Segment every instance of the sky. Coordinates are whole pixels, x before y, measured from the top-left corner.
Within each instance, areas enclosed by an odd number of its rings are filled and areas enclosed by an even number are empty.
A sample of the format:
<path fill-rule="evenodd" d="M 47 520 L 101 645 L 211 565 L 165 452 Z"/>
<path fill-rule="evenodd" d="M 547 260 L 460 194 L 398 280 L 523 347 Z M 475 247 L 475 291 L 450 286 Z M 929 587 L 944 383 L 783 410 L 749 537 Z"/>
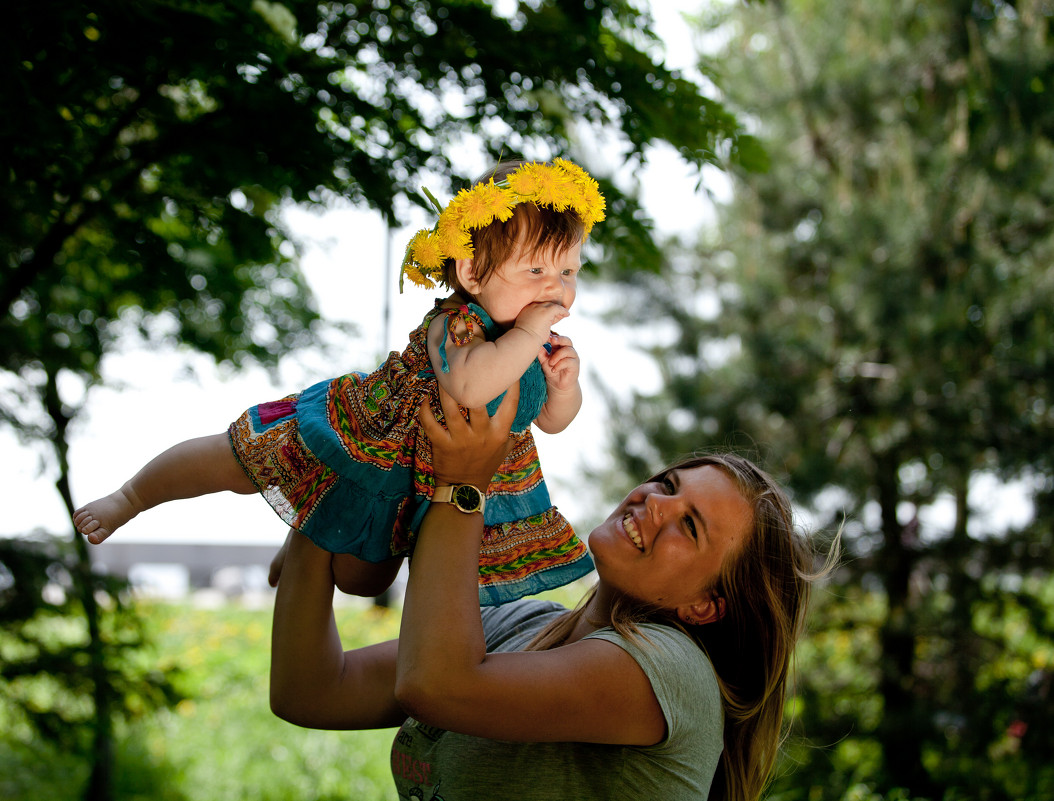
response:
<path fill-rule="evenodd" d="M 361 336 L 347 340 L 339 364 L 326 363 L 314 352 L 286 360 L 276 383 L 261 368 L 235 372 L 219 370 L 208 359 L 189 352 L 149 349 L 131 342 L 103 362 L 104 386 L 93 388 L 69 435 L 71 490 L 78 505 L 115 490 L 145 462 L 174 443 L 192 437 L 221 432 L 248 406 L 287 395 L 322 379 L 359 369 L 373 369 L 390 349 L 402 349 L 407 336 L 431 306 L 437 291 L 409 287 L 400 295 L 396 287 L 396 266 L 385 270 L 386 257 L 396 264 L 411 234 L 426 221 L 388 235 L 378 214 L 360 209 L 331 207 L 323 211 L 292 208 L 286 218 L 302 249 L 302 268 L 327 321 L 355 323 Z M 572 339 L 582 359 L 583 409 L 569 428 L 557 436 L 535 431 L 543 468 L 553 501 L 573 523 L 598 511 L 599 498 L 579 479 L 583 465 L 601 465 L 605 458 L 605 405 L 589 373 L 596 370 L 610 387 L 656 388 L 659 374 L 648 358 L 636 351 L 628 334 L 615 335 L 596 318 L 609 302 L 587 276 L 581 282 L 572 315 L 557 328 Z M 115 535 L 133 541 L 246 542 L 281 543 L 287 528 L 259 497 L 222 494 L 172 503 L 138 516 Z M 62 534 L 70 525 L 53 484 L 55 471 L 39 449 L 23 446 L 8 431 L 0 431 L 0 481 L 10 502 L 0 521 L 0 536 L 21 534 L 39 528 Z M 624 172 L 623 179 L 641 178 L 642 202 L 662 233 L 693 233 L 713 213 L 709 200 L 696 190 L 697 176 L 670 148 L 657 148 L 650 153 L 648 166 L 637 176 Z M 694 64 L 689 31 L 680 14 L 697 10 L 701 0 L 663 0 L 652 4 L 657 30 L 664 42 L 666 65 L 690 73 Z M 386 288 L 390 297 L 391 323 L 385 330 L 382 309 Z M 60 386 L 70 399 L 82 394 L 78 385 Z"/>

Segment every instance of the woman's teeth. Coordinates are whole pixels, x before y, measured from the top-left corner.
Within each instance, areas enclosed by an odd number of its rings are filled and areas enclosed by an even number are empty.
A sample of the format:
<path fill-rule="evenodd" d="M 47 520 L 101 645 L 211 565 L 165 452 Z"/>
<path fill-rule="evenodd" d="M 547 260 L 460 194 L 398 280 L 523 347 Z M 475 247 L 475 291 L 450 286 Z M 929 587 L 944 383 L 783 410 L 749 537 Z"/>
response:
<path fill-rule="evenodd" d="M 643 541 L 639 531 L 631 515 L 627 513 L 623 519 L 623 525 L 626 532 L 632 541 L 638 549 L 643 550 Z"/>

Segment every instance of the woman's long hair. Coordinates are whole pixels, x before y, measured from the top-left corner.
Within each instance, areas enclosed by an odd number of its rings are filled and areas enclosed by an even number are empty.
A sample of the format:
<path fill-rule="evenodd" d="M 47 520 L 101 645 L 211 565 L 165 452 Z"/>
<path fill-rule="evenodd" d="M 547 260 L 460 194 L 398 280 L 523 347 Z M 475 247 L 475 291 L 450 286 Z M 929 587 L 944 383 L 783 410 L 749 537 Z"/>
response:
<path fill-rule="evenodd" d="M 812 583 L 832 572 L 837 560 L 837 537 L 819 571 L 815 570 L 816 554 L 807 538 L 793 526 L 791 503 L 779 484 L 749 460 L 734 454 L 707 454 L 682 460 L 650 480 L 661 480 L 669 471 L 713 465 L 730 477 L 753 511 L 752 531 L 743 546 L 726 558 L 708 591 L 726 601 L 723 618 L 701 626 L 685 626 L 673 612 L 657 609 L 629 598 L 619 598 L 612 610 L 611 626 L 624 637 L 638 636 L 637 624 L 648 621 L 674 626 L 689 635 L 708 656 L 718 677 L 724 708 L 724 747 L 709 797 L 731 801 L 752 801 L 759 798 L 772 773 L 783 736 L 783 717 L 792 652 L 803 631 Z M 583 615 L 596 586 L 577 607 L 552 623 L 535 638 L 528 649 L 543 650 L 563 643 Z M 589 621 L 597 625 L 607 625 L 607 621 Z"/>

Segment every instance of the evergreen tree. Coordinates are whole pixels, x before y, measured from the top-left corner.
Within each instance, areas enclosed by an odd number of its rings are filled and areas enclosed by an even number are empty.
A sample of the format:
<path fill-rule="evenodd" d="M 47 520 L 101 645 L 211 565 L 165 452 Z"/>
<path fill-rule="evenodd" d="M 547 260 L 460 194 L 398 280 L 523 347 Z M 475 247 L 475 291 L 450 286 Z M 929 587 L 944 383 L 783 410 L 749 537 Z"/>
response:
<path fill-rule="evenodd" d="M 772 791 L 778 798 L 906 797 L 947 798 L 1046 798 L 1054 789 L 1044 733 L 1021 724 L 1023 707 L 1050 716 L 1054 642 L 1050 571 L 1050 500 L 1054 485 L 1054 270 L 1054 43 L 1050 29 L 1054 10 L 1048 2 L 864 2 L 860 0 L 786 1 L 734 8 L 705 20 L 709 42 L 723 41 L 714 77 L 731 109 L 755 124 L 771 160 L 766 174 L 737 174 L 733 196 L 696 250 L 675 260 L 676 269 L 663 276 L 636 275 L 630 282 L 641 321 L 668 319 L 652 348 L 665 382 L 661 392 L 633 397 L 612 418 L 632 422 L 616 432 L 615 452 L 633 472 L 699 446 L 752 448 L 826 527 L 838 526 L 844 512 L 847 554 L 841 603 L 828 602 L 820 631 L 805 650 L 798 710 L 813 747 L 794 748 L 790 775 Z M 986 488 L 995 479 L 1020 485 L 1036 508 L 1031 522 L 1008 526 Z"/>

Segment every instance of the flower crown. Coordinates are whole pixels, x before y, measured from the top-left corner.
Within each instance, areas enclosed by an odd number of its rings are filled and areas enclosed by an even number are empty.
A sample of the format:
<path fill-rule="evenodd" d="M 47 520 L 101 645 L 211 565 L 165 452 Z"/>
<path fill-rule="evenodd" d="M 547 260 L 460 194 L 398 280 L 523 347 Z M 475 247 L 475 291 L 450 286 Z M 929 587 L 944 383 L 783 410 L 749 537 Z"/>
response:
<path fill-rule="evenodd" d="M 409 242 L 401 269 L 400 291 L 404 275 L 413 283 L 426 288 L 433 288 L 442 275 L 444 261 L 449 258 L 458 259 L 474 257 L 471 230 L 485 227 L 495 221 L 505 221 L 512 217 L 514 208 L 521 203 L 529 202 L 558 211 L 574 211 L 582 221 L 586 237 L 595 223 L 604 219 L 605 200 L 596 181 L 583 169 L 565 159 L 555 159 L 551 164 L 525 163 L 500 180 L 491 179 L 461 191 L 443 208 L 427 189 L 422 190 L 440 217 L 432 228 L 419 230 Z"/>

